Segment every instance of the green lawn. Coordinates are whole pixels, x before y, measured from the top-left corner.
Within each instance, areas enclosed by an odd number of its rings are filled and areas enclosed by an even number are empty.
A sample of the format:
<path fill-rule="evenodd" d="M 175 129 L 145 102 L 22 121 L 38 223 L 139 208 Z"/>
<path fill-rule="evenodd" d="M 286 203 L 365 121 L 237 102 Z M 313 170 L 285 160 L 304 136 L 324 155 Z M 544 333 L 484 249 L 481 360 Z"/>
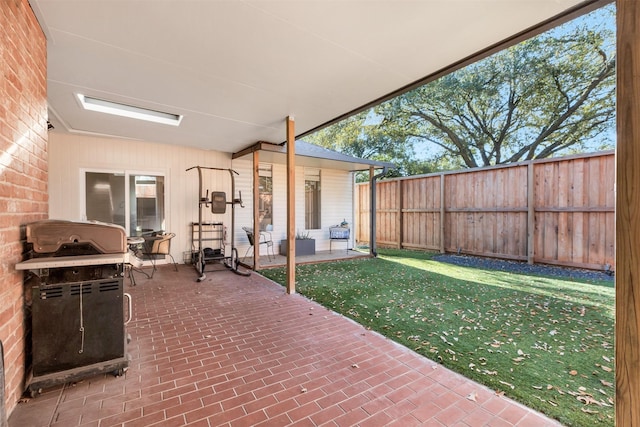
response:
<path fill-rule="evenodd" d="M 458 372 L 552 417 L 569 426 L 614 425 L 614 289 L 612 280 L 592 283 L 462 267 L 433 261 L 429 253 L 400 250 L 379 250 L 379 258 L 297 266 L 296 275 L 298 292 Z M 285 269 L 262 270 L 264 275 L 284 285 Z"/>

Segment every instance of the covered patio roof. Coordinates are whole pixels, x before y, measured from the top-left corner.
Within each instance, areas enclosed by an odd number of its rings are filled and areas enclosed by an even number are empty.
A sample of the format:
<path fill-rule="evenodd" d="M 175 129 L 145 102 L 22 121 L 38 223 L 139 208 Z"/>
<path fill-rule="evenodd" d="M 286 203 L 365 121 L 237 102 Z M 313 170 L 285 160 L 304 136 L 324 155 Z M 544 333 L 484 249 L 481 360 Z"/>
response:
<path fill-rule="evenodd" d="M 153 1 L 125 1 L 29 0 L 47 39 L 49 118 L 56 131 L 151 141 L 235 153 L 259 141 L 285 142 L 285 117 L 295 117 L 297 137 L 409 87 L 474 57 L 479 53 L 484 55 L 605 3 L 601 0 L 477 0 L 469 1 L 431 0 L 427 1 L 325 0 L 285 1 L 279 0 Z M 179 126 L 157 124 L 82 109 L 80 95 L 183 116 Z"/>

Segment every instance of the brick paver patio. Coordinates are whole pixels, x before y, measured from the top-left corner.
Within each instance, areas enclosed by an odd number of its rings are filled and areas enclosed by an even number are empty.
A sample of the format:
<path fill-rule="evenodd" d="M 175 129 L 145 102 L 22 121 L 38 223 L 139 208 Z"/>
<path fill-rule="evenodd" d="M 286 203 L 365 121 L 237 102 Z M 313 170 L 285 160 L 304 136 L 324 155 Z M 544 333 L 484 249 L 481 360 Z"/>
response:
<path fill-rule="evenodd" d="M 227 270 L 208 273 L 205 282 L 196 283 L 197 273 L 184 264 L 176 273 L 171 266 L 160 266 L 153 279 L 137 278 L 137 286 L 132 286 L 127 278 L 126 289 L 133 297 L 133 319 L 127 328 L 132 338 L 128 348 L 132 363 L 123 377 L 103 375 L 47 390 L 37 397 L 20 403 L 10 416 L 9 427 L 42 426 L 251 426 L 452 426 L 467 427 L 490 426 L 555 426 L 559 424 L 439 365 L 299 295 L 287 295 L 283 288 L 255 273 L 248 277 L 238 276 Z"/>

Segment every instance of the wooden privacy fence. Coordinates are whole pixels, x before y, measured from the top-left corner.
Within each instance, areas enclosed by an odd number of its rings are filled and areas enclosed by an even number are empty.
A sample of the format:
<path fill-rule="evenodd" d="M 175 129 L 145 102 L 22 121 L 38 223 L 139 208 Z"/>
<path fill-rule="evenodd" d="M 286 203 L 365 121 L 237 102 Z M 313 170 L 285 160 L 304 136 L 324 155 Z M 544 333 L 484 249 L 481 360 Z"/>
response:
<path fill-rule="evenodd" d="M 451 252 L 592 269 L 613 269 L 615 260 L 614 188 L 615 178 L 615 161 L 613 151 L 602 153 L 532 161 L 472 170 L 441 173 L 377 181 L 376 212 L 376 241 L 378 246 Z M 370 226 L 370 198 L 369 183 L 356 185 L 356 214 L 355 237 L 357 242 L 368 242 Z"/>

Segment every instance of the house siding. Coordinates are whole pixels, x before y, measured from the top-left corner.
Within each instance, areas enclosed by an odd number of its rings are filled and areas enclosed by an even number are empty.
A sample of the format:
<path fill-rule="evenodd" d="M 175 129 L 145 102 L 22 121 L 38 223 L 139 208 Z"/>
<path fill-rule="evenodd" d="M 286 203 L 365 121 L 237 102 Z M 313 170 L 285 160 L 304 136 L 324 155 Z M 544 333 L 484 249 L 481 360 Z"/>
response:
<path fill-rule="evenodd" d="M 252 161 L 243 159 L 233 160 L 232 169 L 239 173 L 236 176 L 236 198 L 241 192 L 243 201 L 244 208 L 237 206 L 235 212 L 236 217 L 235 226 L 235 243 L 241 259 L 247 251 L 249 244 L 246 234 L 241 227 L 252 227 L 252 214 L 253 210 L 252 205 Z"/>
<path fill-rule="evenodd" d="M 304 167 L 296 167 L 295 177 L 296 181 L 295 203 L 296 213 L 296 230 L 302 232 L 308 232 L 310 236 L 316 240 L 316 251 L 329 250 L 329 227 L 340 223 L 344 220 L 353 225 L 353 176 L 352 172 L 330 169 L 321 169 L 321 228 L 316 230 L 305 230 L 305 202 Z M 248 243 L 246 235 L 240 227 L 252 225 L 253 208 L 250 202 L 252 195 L 252 160 L 233 160 L 233 168 L 239 172 L 241 178 L 237 180 L 236 184 L 242 192 L 245 199 L 245 208 L 236 210 L 236 245 L 244 250 L 239 252 L 241 257 L 246 250 Z M 274 201 L 273 212 L 274 221 L 272 235 L 274 243 L 274 251 L 278 253 L 281 240 L 286 239 L 287 218 L 286 201 L 287 182 L 286 165 L 282 164 L 272 164 L 273 180 L 273 197 Z M 351 242 L 348 247 L 353 247 Z"/>
<path fill-rule="evenodd" d="M 162 144 L 76 135 L 50 133 L 50 207 L 49 214 L 52 219 L 82 220 L 81 171 L 85 169 L 106 170 L 123 170 L 164 174 L 166 178 L 166 229 L 177 234 L 172 243 L 171 252 L 177 262 L 183 262 L 192 248 L 190 223 L 198 221 L 198 173 L 194 170 L 186 172 L 187 168 L 198 165 L 205 167 L 231 168 L 239 173 L 235 177 L 235 199 L 242 193 L 244 208 L 235 205 L 235 243 L 239 256 L 243 257 L 250 245 L 242 226 L 253 226 L 252 185 L 253 162 L 250 158 L 231 160 L 230 154 Z M 344 221 L 353 222 L 353 175 L 347 171 L 323 169 L 321 173 L 321 229 L 308 231 L 316 241 L 316 250 L 329 250 L 329 227 Z M 275 244 L 274 251 L 278 253 L 280 240 L 286 238 L 286 164 L 273 164 L 274 221 L 272 235 Z M 227 192 L 227 202 L 231 201 L 231 178 L 227 172 L 203 170 L 203 190 Z M 296 230 L 304 231 L 304 167 L 296 167 Z M 207 209 L 203 209 L 203 222 L 223 222 L 229 229 L 231 225 L 231 210 L 229 206 L 225 215 L 214 215 Z"/>
<path fill-rule="evenodd" d="M 15 270 L 14 265 L 22 260 L 24 249 L 24 223 L 47 218 L 48 209 L 47 182 L 47 121 L 46 76 L 46 40 L 27 0 L 0 1 L 0 72 L 2 79 L 0 86 L 0 148 L 0 264 L 0 336 L 4 349 L 4 411 L 0 411 L 0 421 L 13 411 L 24 389 L 26 362 L 26 339 L 28 327 L 25 322 L 23 272 Z"/>
<path fill-rule="evenodd" d="M 183 262 L 185 253 L 191 251 L 191 232 L 190 223 L 198 221 L 198 174 L 196 170 L 185 171 L 193 166 L 213 167 L 227 169 L 231 164 L 230 154 L 207 150 L 201 150 L 173 145 L 77 135 L 50 133 L 50 178 L 49 182 L 50 196 L 50 208 L 49 213 L 51 218 L 77 221 L 82 220 L 82 170 L 91 169 L 108 171 L 123 170 L 139 173 L 156 173 L 165 175 L 165 230 L 176 233 L 176 238 L 172 239 L 171 252 L 177 262 Z M 203 170 L 203 188 L 215 191 L 226 191 L 230 200 L 231 178 L 227 172 L 216 172 Z M 211 221 L 222 222 L 230 225 L 230 208 L 225 215 L 213 215 L 209 210 L 203 209 L 203 221 Z"/>
<path fill-rule="evenodd" d="M 324 239 L 320 250 L 329 250 L 329 227 L 340 224 L 344 221 L 348 222 L 352 230 L 353 229 L 354 219 L 353 201 L 354 193 L 354 178 L 352 173 L 343 171 L 330 170 L 322 171 L 321 180 L 322 213 L 321 232 Z M 347 247 L 353 248 L 353 236 L 351 236 L 351 241 Z M 342 244 L 338 247 L 343 248 L 345 244 Z"/>

